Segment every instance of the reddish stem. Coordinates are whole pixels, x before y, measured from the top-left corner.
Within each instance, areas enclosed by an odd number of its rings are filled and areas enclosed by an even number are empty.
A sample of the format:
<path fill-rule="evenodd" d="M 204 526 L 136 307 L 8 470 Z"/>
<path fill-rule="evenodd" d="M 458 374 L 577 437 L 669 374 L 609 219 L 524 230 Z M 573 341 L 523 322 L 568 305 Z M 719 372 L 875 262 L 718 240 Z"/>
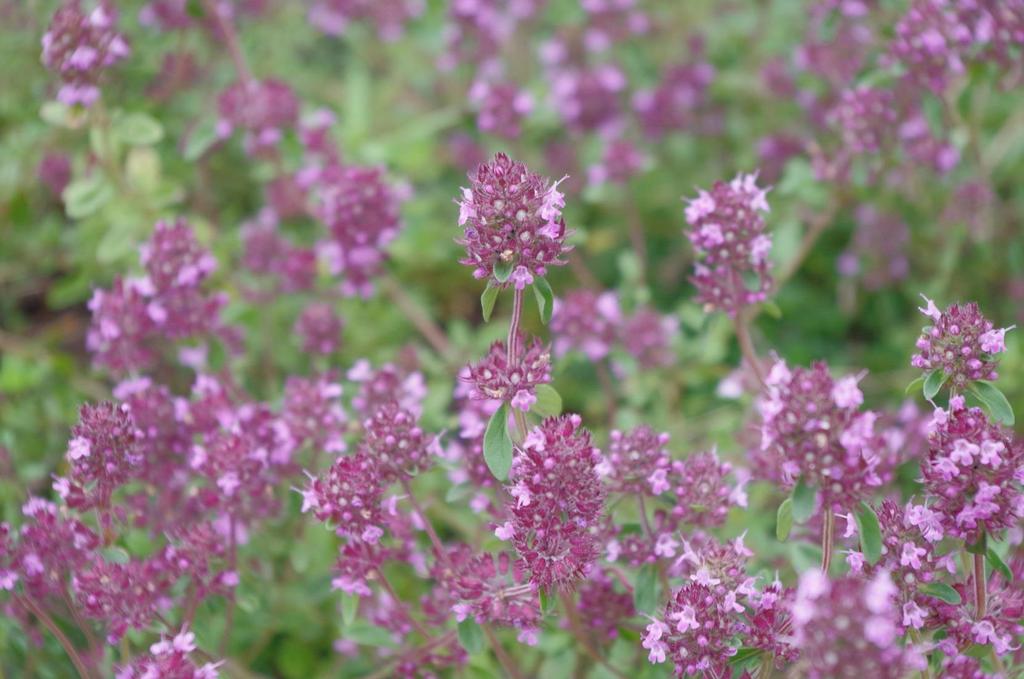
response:
<path fill-rule="evenodd" d="M 821 571 L 827 575 L 830 569 L 833 551 L 834 535 L 835 515 L 831 508 L 824 509 L 824 522 L 822 528 L 822 556 Z"/>
<path fill-rule="evenodd" d="M 88 667 L 70 640 L 46 611 L 28 596 L 16 597 L 16 600 L 31 611 L 54 635 L 69 657 L 79 675 L 83 679 L 91 679 L 92 675 Z"/>
<path fill-rule="evenodd" d="M 974 589 L 976 613 L 976 618 L 980 620 L 985 617 L 987 610 L 987 598 L 985 570 L 985 555 L 976 553 L 973 554 L 974 576 Z"/>

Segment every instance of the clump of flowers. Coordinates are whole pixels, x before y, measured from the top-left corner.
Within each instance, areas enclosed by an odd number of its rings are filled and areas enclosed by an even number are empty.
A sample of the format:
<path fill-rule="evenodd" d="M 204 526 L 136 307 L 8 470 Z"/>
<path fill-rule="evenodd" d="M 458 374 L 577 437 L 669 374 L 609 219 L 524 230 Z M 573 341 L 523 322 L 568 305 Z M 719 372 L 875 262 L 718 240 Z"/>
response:
<path fill-rule="evenodd" d="M 382 477 L 388 479 L 398 479 L 425 469 L 432 464 L 434 454 L 431 449 L 436 442 L 436 438 L 431 437 L 421 429 L 415 415 L 394 402 L 389 402 L 380 407 L 373 415 L 364 420 L 362 424 L 364 431 L 363 448 L 376 464 Z"/>
<path fill-rule="evenodd" d="M 465 228 L 459 243 L 466 248 L 466 255 L 460 262 L 474 268 L 474 277 L 502 284 L 512 276 L 516 286 L 520 288 L 531 282 L 533 276 L 545 276 L 548 266 L 559 266 L 566 263 L 564 256 L 570 249 L 565 241 L 568 234 L 561 213 L 565 198 L 558 188 L 559 181 L 552 183 L 500 152 L 490 162 L 480 165 L 470 177 L 470 187 L 464 188 L 460 206 L 459 224 Z"/>
<path fill-rule="evenodd" d="M 649 651 L 649 659 L 653 664 L 671 660 L 678 676 L 694 675 L 722 676 L 730 672 L 729 661 L 736 653 L 739 647 L 738 637 L 744 628 L 734 615 L 735 611 L 711 589 L 705 585 L 694 582 L 686 585 L 675 592 L 665 607 L 661 619 L 652 619 L 643 637 L 642 646 Z"/>
<path fill-rule="evenodd" d="M 509 362 L 510 355 L 505 342 L 496 342 L 492 344 L 487 356 L 478 363 L 470 365 L 468 380 L 472 385 L 474 398 L 487 400 L 492 399 L 506 401 L 516 408 L 525 412 L 529 410 L 537 400 L 536 389 L 538 385 L 550 382 L 550 355 L 546 347 L 535 337 L 532 342 L 521 354 L 517 352 L 513 363 Z M 522 337 L 516 337 L 513 341 L 522 344 Z"/>
<path fill-rule="evenodd" d="M 942 370 L 952 390 L 961 394 L 971 381 L 998 379 L 996 355 L 1006 351 L 1005 334 L 1012 328 L 995 328 L 991 321 L 983 317 L 976 303 L 952 304 L 943 311 L 939 310 L 933 301 L 925 297 L 926 307 L 920 308 L 921 312 L 932 320 L 932 324 L 924 327 L 916 345 L 919 352 L 912 357 L 911 365 L 926 371 Z"/>
<path fill-rule="evenodd" d="M 603 518 L 605 492 L 595 469 L 600 460 L 598 450 L 592 446 L 590 437 L 578 414 L 547 419 L 527 436 L 513 461 L 508 491 L 512 499 L 507 508 L 512 518 L 495 531 L 499 538 L 511 540 L 529 572 L 531 582 L 539 587 L 566 586 L 581 578 L 597 556 L 596 539 L 591 529 Z"/>
<path fill-rule="evenodd" d="M 997 533 L 1014 524 L 1024 515 L 1024 498 L 1019 485 L 1024 468 L 1024 450 L 1009 431 L 990 421 L 980 408 L 966 406 L 962 396 L 952 398 L 949 410 L 937 410 L 933 420 L 935 428 L 930 438 L 928 456 L 922 467 L 922 474 L 928 494 L 935 499 L 930 508 L 940 516 L 944 531 L 969 543 L 975 542 L 985 533 Z"/>
<path fill-rule="evenodd" d="M 217 131 L 221 138 L 227 138 L 237 129 L 245 132 L 245 145 L 248 152 L 254 154 L 275 147 L 281 140 L 284 134 L 296 126 L 299 114 L 299 102 L 290 86 L 281 80 L 269 79 L 258 81 L 243 78 L 223 91 L 218 98 L 217 104 L 219 116 Z"/>
<path fill-rule="evenodd" d="M 551 321 L 551 330 L 554 337 L 553 347 L 557 356 L 563 356 L 571 350 L 580 350 L 590 361 L 598 361 L 607 356 L 617 338 L 622 320 L 622 314 L 615 294 L 611 292 L 598 293 L 591 290 L 581 289 L 572 291 L 563 298 L 556 301 Z"/>
<path fill-rule="evenodd" d="M 533 101 L 528 92 L 519 89 L 513 82 L 493 82 L 482 80 L 474 84 L 469 93 L 469 100 L 477 109 L 477 124 L 482 131 L 497 135 L 507 139 L 515 139 L 519 137 L 523 120 L 533 110 Z"/>
<path fill-rule="evenodd" d="M 361 451 L 354 455 L 338 457 L 323 477 L 313 479 L 309 487 L 303 493 L 303 511 L 312 510 L 317 519 L 334 525 L 338 534 L 355 539 L 373 543 L 378 541 L 383 534 L 381 475 L 369 455 Z"/>
<path fill-rule="evenodd" d="M 896 588 L 887 572 L 881 572 L 871 580 L 849 577 L 833 580 L 818 571 L 810 570 L 802 575 L 793 606 L 793 629 L 802 667 L 808 677 L 815 679 L 850 678 L 865 676 L 900 679 L 913 669 L 920 669 L 924 660 L 916 649 L 902 646 L 898 640 L 899 613 L 895 604 Z"/>
<path fill-rule="evenodd" d="M 610 433 L 608 449 L 597 471 L 605 478 L 610 490 L 617 492 L 657 495 L 668 490 L 667 474 L 670 464 L 670 456 L 666 449 L 670 436 L 666 433 L 657 433 L 648 425 L 641 425 L 627 432 L 614 430 Z"/>
<path fill-rule="evenodd" d="M 835 511 L 847 511 L 881 483 L 876 470 L 879 463 L 878 450 L 881 445 L 874 430 L 876 416 L 873 412 L 859 410 L 863 400 L 856 375 L 834 380 L 824 362 L 816 362 L 809 368 L 798 367 L 791 369 L 780 359 L 770 369 L 766 384 L 767 388 L 758 405 L 762 416 L 760 455 L 777 461 L 777 478 L 789 487 L 801 479 L 808 485 L 820 489 L 823 507 Z"/>
<path fill-rule="evenodd" d="M 324 303 L 315 303 L 306 307 L 301 314 L 295 324 L 295 332 L 302 340 L 302 348 L 306 352 L 328 356 L 336 352 L 340 346 L 343 321 L 335 312 L 331 305 Z"/>
<path fill-rule="evenodd" d="M 99 0 L 91 10 L 83 8 L 81 0 L 66 0 L 53 16 L 49 28 L 42 38 L 42 60 L 45 66 L 58 74 L 63 82 L 57 96 L 59 101 L 69 106 L 78 105 L 91 108 L 99 99 L 101 93 L 97 84 L 104 71 L 127 57 L 130 53 L 129 45 L 123 35 L 116 30 L 117 12 L 111 0 Z"/>
<path fill-rule="evenodd" d="M 739 175 L 729 183 L 717 182 L 710 192 L 701 190 L 697 198 L 690 200 L 685 212 L 690 229 L 687 234 L 697 253 L 697 262 L 692 280 L 698 291 L 698 298 L 707 308 L 725 311 L 733 316 L 742 308 L 766 299 L 772 284 L 768 256 L 771 249 L 771 238 L 766 232 L 766 224 L 760 213 L 767 213 L 769 208 L 766 198 L 767 190 L 756 186 L 757 174 Z"/>

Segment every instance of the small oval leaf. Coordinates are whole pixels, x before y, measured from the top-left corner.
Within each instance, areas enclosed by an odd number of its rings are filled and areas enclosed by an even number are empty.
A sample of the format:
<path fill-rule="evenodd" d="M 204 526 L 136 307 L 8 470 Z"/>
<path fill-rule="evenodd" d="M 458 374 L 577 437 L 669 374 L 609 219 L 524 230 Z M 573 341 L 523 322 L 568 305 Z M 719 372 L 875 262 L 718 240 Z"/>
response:
<path fill-rule="evenodd" d="M 475 655 L 483 650 L 485 643 L 483 631 L 478 623 L 472 617 L 469 617 L 458 623 L 458 639 L 463 647 L 469 655 Z"/>
<path fill-rule="evenodd" d="M 490 320 L 497 298 L 501 288 L 489 283 L 481 296 L 481 306 L 483 319 L 486 323 Z"/>
<path fill-rule="evenodd" d="M 930 401 L 934 399 L 941 389 L 948 377 L 944 370 L 937 369 L 928 373 L 925 377 L 923 384 L 923 393 L 925 398 Z"/>
<path fill-rule="evenodd" d="M 533 288 L 538 307 L 539 312 L 542 322 L 546 325 L 550 322 L 553 310 L 553 292 L 549 284 L 544 277 L 538 276 L 534 278 Z"/>
<path fill-rule="evenodd" d="M 855 516 L 860 539 L 862 552 L 868 563 L 874 565 L 880 559 L 882 547 L 882 537 L 879 522 L 874 509 L 865 502 L 861 502 Z"/>
<path fill-rule="evenodd" d="M 505 283 L 509 278 L 512 272 L 513 266 L 511 261 L 507 262 L 499 259 L 495 263 L 493 269 L 495 279 L 500 283 Z"/>
<path fill-rule="evenodd" d="M 992 569 L 1000 573 L 1004 580 L 1008 583 L 1013 581 L 1012 571 L 993 548 L 989 547 L 986 553 L 986 557 Z"/>
<path fill-rule="evenodd" d="M 816 490 L 805 484 L 804 480 L 801 478 L 793 489 L 792 496 L 792 516 L 794 521 L 798 523 L 803 523 L 810 519 L 814 513 L 816 502 Z"/>
<path fill-rule="evenodd" d="M 483 449 L 484 458 L 489 470 L 500 481 L 506 481 L 512 462 L 512 442 L 508 430 L 508 405 L 504 402 L 492 416 L 485 431 Z"/>
<path fill-rule="evenodd" d="M 1000 389 L 990 382 L 984 381 L 977 381 L 970 385 L 970 391 L 982 401 L 992 418 L 996 421 L 1007 426 L 1013 426 L 1015 422 L 1014 412 L 1010 404 Z"/>
<path fill-rule="evenodd" d="M 659 583 L 656 564 L 648 563 L 642 566 L 637 575 L 634 593 L 634 606 L 640 613 L 653 614 L 657 608 Z"/>
<path fill-rule="evenodd" d="M 559 393 L 554 388 L 547 384 L 540 384 L 535 388 L 536 396 L 536 400 L 531 410 L 543 418 L 556 416 L 562 413 L 562 399 Z"/>
<path fill-rule="evenodd" d="M 777 513 L 776 535 L 778 540 L 784 542 L 788 539 L 793 523 L 792 502 L 792 498 L 787 498 L 780 504 Z"/>
<path fill-rule="evenodd" d="M 937 598 L 952 605 L 959 605 L 962 600 L 960 595 L 954 588 L 944 583 L 936 582 L 921 585 L 918 589 L 923 594 Z"/>

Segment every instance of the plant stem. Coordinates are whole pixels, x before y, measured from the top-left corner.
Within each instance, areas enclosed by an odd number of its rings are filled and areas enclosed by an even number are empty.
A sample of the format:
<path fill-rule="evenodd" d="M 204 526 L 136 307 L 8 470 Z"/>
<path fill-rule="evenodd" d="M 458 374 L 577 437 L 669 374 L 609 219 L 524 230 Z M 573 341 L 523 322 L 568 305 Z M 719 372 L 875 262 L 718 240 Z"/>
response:
<path fill-rule="evenodd" d="M 630 679 L 627 675 L 609 662 L 598 650 L 594 648 L 587 636 L 586 631 L 581 628 L 572 598 L 563 591 L 559 596 L 565 608 L 572 634 L 579 643 L 587 656 L 603 666 L 619 679 Z"/>
<path fill-rule="evenodd" d="M 822 529 L 822 556 L 821 571 L 827 575 L 830 569 L 833 550 L 834 537 L 835 515 L 831 508 L 824 509 L 824 521 Z"/>
<path fill-rule="evenodd" d="M 447 565 L 448 561 L 446 552 L 444 550 L 443 545 L 436 531 L 417 500 L 413 491 L 408 477 L 403 476 L 401 479 L 401 484 L 407 495 L 414 510 L 419 517 L 430 539 L 433 549 L 438 560 Z"/>
<path fill-rule="evenodd" d="M 738 342 L 743 356 L 746 362 L 750 367 L 762 388 L 766 388 L 766 377 L 762 366 L 756 352 L 749 328 L 750 318 L 745 309 L 741 309 L 733 318 L 734 326 Z"/>
<path fill-rule="evenodd" d="M 429 632 L 424 628 L 420 622 L 413 617 L 408 607 L 395 591 L 386 577 L 382 569 L 378 567 L 374 569 L 382 586 L 391 598 L 395 605 L 399 607 L 415 629 L 420 634 L 425 638 L 430 638 Z"/>
<path fill-rule="evenodd" d="M 481 626 L 489 643 L 506 675 L 515 679 L 525 679 L 519 671 L 514 662 L 509 656 L 499 641 L 488 623 L 482 623 Z"/>
<path fill-rule="evenodd" d="M 451 346 L 444 332 L 421 306 L 406 293 L 405 289 L 394 279 L 386 276 L 382 281 L 382 286 L 394 303 L 440 356 L 447 362 L 454 364 L 454 358 Z"/>
<path fill-rule="evenodd" d="M 54 635 L 66 653 L 82 679 L 91 679 L 92 675 L 88 667 L 70 640 L 46 611 L 27 595 L 15 599 L 34 614 Z"/>
<path fill-rule="evenodd" d="M 985 617 L 987 610 L 987 598 L 985 570 L 985 554 L 973 554 L 974 584 L 974 590 L 976 614 L 976 618 L 980 620 Z"/>
<path fill-rule="evenodd" d="M 247 85 L 253 80 L 252 74 L 240 45 L 237 33 L 232 22 L 227 21 L 213 0 L 204 0 L 205 11 L 212 15 L 221 31 L 235 69 L 240 80 Z"/>
<path fill-rule="evenodd" d="M 225 627 L 223 635 L 220 642 L 219 653 L 223 658 L 226 654 L 233 626 L 236 601 L 235 591 L 233 589 L 228 600 L 225 617 Z M 229 552 L 228 557 L 230 570 L 237 573 L 237 546 L 236 523 L 233 513 L 229 518 Z"/>

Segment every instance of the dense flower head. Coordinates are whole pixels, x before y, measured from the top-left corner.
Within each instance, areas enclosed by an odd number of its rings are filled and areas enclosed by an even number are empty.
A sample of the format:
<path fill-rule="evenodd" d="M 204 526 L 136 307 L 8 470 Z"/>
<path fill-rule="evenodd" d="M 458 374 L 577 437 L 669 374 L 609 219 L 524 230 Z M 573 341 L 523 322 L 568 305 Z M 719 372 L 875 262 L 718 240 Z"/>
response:
<path fill-rule="evenodd" d="M 50 152 L 45 154 L 38 164 L 36 172 L 39 181 L 49 190 L 53 197 L 59 198 L 72 179 L 72 171 L 70 158 L 62 153 Z"/>
<path fill-rule="evenodd" d="M 513 364 L 509 364 L 509 355 L 505 341 L 498 341 L 492 344 L 487 355 L 478 363 L 470 365 L 468 379 L 473 386 L 472 397 L 478 399 L 505 401 L 524 412 L 529 410 L 536 401 L 536 386 L 550 382 L 551 377 L 550 356 L 547 348 L 537 337 L 522 351 L 518 352 Z M 514 339 L 522 348 L 523 342 L 522 336 Z"/>
<path fill-rule="evenodd" d="M 308 16 L 310 23 L 325 34 L 335 36 L 343 35 L 352 22 L 365 21 L 373 24 L 380 39 L 388 42 L 400 39 L 408 22 L 422 14 L 425 5 L 423 0 L 316 0 L 310 8 Z"/>
<path fill-rule="evenodd" d="M 676 359 L 671 345 L 678 334 L 678 323 L 674 316 L 661 314 L 651 308 L 641 307 L 626 317 L 621 329 L 620 338 L 623 347 L 637 362 L 641 368 L 650 370 L 670 366 Z"/>
<path fill-rule="evenodd" d="M 922 465 L 922 474 L 927 492 L 934 501 L 930 508 L 940 516 L 946 533 L 972 543 L 984 533 L 995 534 L 1016 523 L 1024 514 L 1024 495 L 1019 487 L 1024 475 L 1024 449 L 1011 432 L 990 421 L 980 408 L 966 406 L 962 397 L 953 397 L 948 411 L 939 409 L 935 414 L 927 459 Z"/>
<path fill-rule="evenodd" d="M 611 291 L 600 293 L 587 289 L 579 289 L 569 292 L 564 298 L 556 299 L 551 320 L 551 330 L 554 340 L 553 345 L 556 356 L 562 356 L 572 350 L 579 350 L 592 361 L 601 360 L 609 354 L 619 334 L 622 321 L 622 315 L 616 295 Z"/>
<path fill-rule="evenodd" d="M 74 484 L 83 488 L 88 496 L 82 509 L 92 506 L 107 507 L 113 490 L 140 472 L 143 459 L 138 446 L 140 435 L 127 407 L 110 402 L 103 402 L 96 405 L 83 405 L 79 413 L 79 422 L 72 429 L 67 451 L 67 460 L 71 468 L 71 478 Z"/>
<path fill-rule="evenodd" d="M 781 669 L 785 663 L 795 662 L 800 653 L 793 644 L 791 624 L 791 611 L 795 593 L 795 589 L 784 587 L 777 581 L 767 586 L 753 597 L 748 625 L 743 645 L 761 650 L 775 658 L 775 667 Z"/>
<path fill-rule="evenodd" d="M 526 563 L 531 582 L 539 587 L 567 585 L 583 576 L 597 555 L 596 537 L 592 531 L 603 518 L 605 492 L 595 469 L 600 460 L 599 451 L 592 446 L 589 432 L 583 428 L 579 415 L 565 415 L 546 419 L 528 434 L 513 460 L 508 491 L 511 497 L 508 510 L 513 518 L 495 531 L 501 539 L 511 539 L 518 553 Z"/>
<path fill-rule="evenodd" d="M 980 48 L 979 58 L 993 60 L 1002 65 L 1013 64 L 1013 59 L 1019 57 L 1020 50 L 1024 44 L 1024 3 L 1019 0 L 972 0 L 968 2 L 957 3 L 956 8 L 959 18 L 969 29 L 976 47 Z"/>
<path fill-rule="evenodd" d="M 515 562 L 506 551 L 496 555 L 475 553 L 466 545 L 456 545 L 447 552 L 447 566 L 435 565 L 436 576 L 452 601 L 451 610 L 459 622 L 471 618 L 479 622 L 492 622 L 516 628 L 522 632 L 534 634 L 542 621 L 536 587 L 523 580 L 522 564 Z"/>
<path fill-rule="evenodd" d="M 332 589 L 339 590 L 345 593 L 368 597 L 372 594 L 368 582 L 376 578 L 378 568 L 392 556 L 391 551 L 382 546 L 381 543 L 361 540 L 349 540 L 339 550 L 338 557 L 335 564 L 335 576 L 332 580 Z"/>
<path fill-rule="evenodd" d="M 671 67 L 665 71 L 660 82 L 654 89 L 637 91 L 633 99 L 633 105 L 645 134 L 652 139 L 659 139 L 673 132 L 684 131 L 696 125 L 698 115 L 707 102 L 707 91 L 715 76 L 715 68 L 708 63 L 701 61 Z"/>
<path fill-rule="evenodd" d="M 996 355 L 1006 350 L 1005 333 L 1013 328 L 997 328 L 982 315 L 977 303 L 952 304 L 943 311 L 939 310 L 932 300 L 925 297 L 926 305 L 919 310 L 931 319 L 932 324 L 924 327 L 916 345 L 919 352 L 912 357 L 911 366 L 927 371 L 942 370 L 946 376 L 950 388 L 957 393 L 962 393 L 971 381 L 998 379 Z"/>
<path fill-rule="evenodd" d="M 592 132 L 610 135 L 618 131 L 622 123 L 622 108 L 620 102 L 620 95 L 627 85 L 626 77 L 620 69 L 610 64 L 584 68 L 563 68 L 555 71 L 551 77 L 551 92 L 552 104 L 570 130 L 583 133 Z"/>
<path fill-rule="evenodd" d="M 86 336 L 86 344 L 96 364 L 104 367 L 119 375 L 149 365 L 153 360 L 156 354 L 149 341 L 156 329 L 156 324 L 149 313 L 146 291 L 137 279 L 125 279 L 117 278 L 109 290 L 96 289 L 88 304 L 93 319 Z"/>
<path fill-rule="evenodd" d="M 474 84 L 469 93 L 469 101 L 477 109 L 477 125 L 481 131 L 493 134 L 508 139 L 517 139 L 521 133 L 522 121 L 533 109 L 533 101 L 529 93 L 519 88 L 512 82 L 493 82 L 481 80 Z"/>
<path fill-rule="evenodd" d="M 570 248 L 564 243 L 568 234 L 561 213 L 565 200 L 558 188 L 559 182 L 551 183 L 543 177 L 530 171 L 525 164 L 513 160 L 499 152 L 491 161 L 480 165 L 469 177 L 471 186 L 461 191 L 459 224 L 465 229 L 458 242 L 466 248 L 466 256 L 459 262 L 474 267 L 475 278 L 496 279 L 496 268 L 505 267 L 513 271 L 521 267 L 526 276 L 545 276 L 548 266 L 558 266 L 567 263 L 563 256 Z"/>
<path fill-rule="evenodd" d="M 75 596 L 87 617 L 100 620 L 105 624 L 109 643 L 114 644 L 130 629 L 145 629 L 172 604 L 171 588 L 178 578 L 179 573 L 165 552 L 161 551 L 148 559 L 120 564 L 97 558 L 86 567 L 78 569 L 72 580 Z"/>
<path fill-rule="evenodd" d="M 283 237 L 278 229 L 279 216 L 274 209 L 264 208 L 252 219 L 244 223 L 241 229 L 243 248 L 241 261 L 243 266 L 254 273 L 270 277 L 281 292 L 292 292 L 311 289 L 315 282 L 317 271 L 316 251 L 312 248 L 295 245 Z"/>
<path fill-rule="evenodd" d="M 334 310 L 331 304 L 324 303 L 314 303 L 307 306 L 296 321 L 295 332 L 302 340 L 303 351 L 314 354 L 328 356 L 336 352 L 339 348 L 343 326 L 343 320 Z"/>
<path fill-rule="evenodd" d="M 936 581 L 955 567 L 950 558 L 943 558 L 938 555 L 936 547 L 943 534 L 940 515 L 923 505 L 908 504 L 902 507 L 892 500 L 885 499 L 877 512 L 882 534 L 883 547 L 881 559 L 873 565 L 868 564 L 860 552 L 853 551 L 846 557 L 852 573 L 860 573 L 872 577 L 883 571 L 889 574 L 896 588 L 895 597 L 901 629 L 920 629 L 924 626 L 934 600 L 920 591 L 921 586 Z M 853 517 L 849 516 L 846 521 L 853 522 Z"/>
<path fill-rule="evenodd" d="M 664 481 L 670 465 L 670 456 L 666 448 L 670 436 L 666 433 L 657 433 L 647 425 L 640 425 L 626 432 L 614 430 L 610 433 L 608 448 L 597 470 L 613 492 L 640 493 L 647 495 L 658 495 L 667 490 L 668 486 Z"/>
<path fill-rule="evenodd" d="M 67 105 L 91 106 L 98 101 L 100 93 L 97 82 L 103 71 L 130 55 L 130 48 L 124 37 L 116 30 L 117 12 L 113 2 L 106 0 L 95 1 L 91 10 L 84 8 L 81 0 L 66 0 L 54 14 L 48 29 L 42 38 L 42 61 L 45 66 L 59 74 L 63 82 L 57 96 L 59 101 Z"/>
<path fill-rule="evenodd" d="M 346 377 L 360 386 L 352 399 L 352 408 L 363 417 L 371 416 L 381 407 L 392 401 L 396 401 L 400 407 L 418 416 L 422 410 L 422 402 L 426 395 L 426 387 L 423 374 L 406 366 L 390 363 L 385 364 L 375 369 L 366 359 L 359 359 L 348 371 Z"/>
<path fill-rule="evenodd" d="M 333 275 L 342 276 L 340 290 L 347 295 L 369 295 L 372 290 L 372 279 L 379 274 L 386 259 L 386 248 L 397 235 L 401 227 L 400 192 L 389 183 L 382 167 L 341 165 L 327 167 L 320 175 L 314 200 L 313 213 L 327 228 L 329 238 L 321 244 L 319 250 Z"/>
<path fill-rule="evenodd" d="M 808 677 L 812 679 L 838 679 L 868 677 L 903 679 L 911 669 L 918 669 L 921 658 L 913 648 L 901 646 L 898 640 L 899 613 L 895 601 L 896 588 L 888 574 L 883 571 L 870 580 L 848 576 L 833 581 L 815 568 L 802 574 L 793 607 L 793 627 L 795 639 Z"/>
<path fill-rule="evenodd" d="M 721 525 L 725 521 L 731 506 L 746 506 L 747 498 L 742 483 L 733 483 L 729 478 L 733 473 L 732 465 L 719 459 L 715 450 L 693 454 L 682 460 L 673 460 L 668 468 L 656 470 L 647 478 L 651 492 L 668 490 L 674 497 L 674 505 L 671 511 L 673 521 L 689 526 L 706 527 Z"/>
<path fill-rule="evenodd" d="M 645 169 L 649 161 L 647 157 L 635 144 L 624 138 L 616 138 L 608 142 L 605 147 L 600 161 L 588 168 L 588 183 L 592 185 L 599 185 L 607 183 L 624 184 Z"/>
<path fill-rule="evenodd" d="M 38 599 L 65 591 L 68 576 L 80 564 L 88 562 L 100 545 L 100 537 L 87 526 L 76 518 L 69 516 L 52 503 L 37 497 L 30 497 L 22 507 L 24 519 L 17 536 L 2 583 L 2 589 L 12 589 L 18 582 L 30 596 Z"/>
<path fill-rule="evenodd" d="M 735 615 L 735 611 L 707 586 L 697 583 L 689 583 L 676 591 L 664 608 L 662 619 L 652 619 L 643 637 L 642 646 L 649 650 L 649 661 L 653 663 L 672 661 L 676 676 L 727 676 L 730 672 L 729 659 L 736 654 L 739 646 L 738 636 L 745 628 Z"/>
<path fill-rule="evenodd" d="M 798 476 L 808 485 L 819 489 L 823 506 L 838 511 L 848 510 L 882 482 L 876 471 L 880 460 L 878 452 L 885 442 L 874 432 L 876 416 L 872 411 L 859 411 L 863 397 L 857 385 L 859 378 L 853 375 L 834 380 L 825 362 L 816 362 L 810 368 L 796 367 L 791 369 L 779 359 L 770 370 L 766 390 L 758 405 L 762 416 L 761 454 L 778 461 L 770 471 L 757 464 L 762 473 L 774 474 L 786 487 L 795 484 Z"/>
<path fill-rule="evenodd" d="M 756 186 L 756 174 L 738 176 L 729 183 L 717 182 L 710 192 L 701 190 L 697 198 L 690 200 L 685 212 L 690 229 L 688 235 L 697 253 L 698 260 L 692 280 L 698 291 L 698 298 L 707 308 L 723 310 L 733 316 L 742 307 L 762 301 L 766 298 L 772 283 L 768 256 L 771 248 L 771 237 L 767 235 L 765 222 L 760 213 L 770 211 L 766 198 L 767 190 Z"/>
<path fill-rule="evenodd" d="M 854 155 L 876 153 L 882 148 L 887 136 L 891 136 L 897 120 L 897 112 L 894 105 L 894 97 L 891 91 L 867 86 L 859 86 L 854 88 L 845 90 L 841 93 L 839 100 L 829 115 L 830 122 L 841 131 L 844 148 Z"/>
<path fill-rule="evenodd" d="M 216 268 L 216 260 L 211 253 L 200 246 L 191 227 L 182 219 L 173 223 L 158 221 L 149 241 L 140 248 L 140 260 L 147 272 L 144 285 L 150 290 L 151 301 L 147 309 L 150 316 L 166 336 L 173 338 L 190 337 L 210 330 L 223 303 L 221 298 L 205 294 L 200 287 Z"/>
<path fill-rule="evenodd" d="M 338 457 L 324 475 L 313 479 L 307 489 L 303 491 L 303 511 L 312 510 L 318 520 L 332 524 L 339 534 L 357 540 L 375 542 L 383 535 L 381 502 L 383 490 L 381 476 L 372 460 L 366 453 L 359 451 L 354 455 Z"/>
<path fill-rule="evenodd" d="M 139 655 L 128 665 L 117 670 L 115 679 L 149 679 L 157 677 L 164 679 L 216 679 L 219 675 L 218 668 L 222 662 L 206 663 L 199 667 L 190 659 L 190 654 L 197 650 L 195 635 L 185 627 L 171 638 L 161 637 L 161 640 L 151 645 L 148 654 Z"/>
<path fill-rule="evenodd" d="M 586 579 L 578 586 L 579 600 L 578 606 L 581 620 L 601 641 L 610 641 L 618 637 L 619 625 L 636 614 L 632 594 L 618 578 L 607 569 L 593 568 Z"/>
<path fill-rule="evenodd" d="M 364 437 L 361 447 L 379 468 L 382 478 L 390 480 L 399 478 L 422 471 L 432 464 L 434 456 L 432 448 L 436 443 L 436 438 L 425 433 L 419 426 L 417 417 L 394 401 L 381 406 L 374 414 L 363 421 Z"/>
<path fill-rule="evenodd" d="M 348 420 L 341 403 L 342 387 L 337 382 L 333 373 L 327 373 L 308 378 L 290 376 L 285 383 L 284 403 L 282 418 L 287 426 L 289 433 L 298 442 L 304 442 L 316 449 L 321 449 L 331 453 L 340 453 L 347 448 L 343 437 Z"/>
<path fill-rule="evenodd" d="M 937 94 L 942 94 L 952 78 L 964 72 L 965 68 L 964 60 L 972 39 L 971 31 L 958 17 L 953 3 L 943 0 L 915 0 L 895 26 L 895 36 L 889 49 L 888 58 L 903 65 L 912 81 L 931 90 Z"/>
<path fill-rule="evenodd" d="M 735 601 L 755 595 L 755 578 L 747 575 L 746 571 L 749 559 L 754 554 L 746 546 L 742 535 L 727 542 L 721 541 L 705 531 L 699 530 L 688 534 L 687 539 L 683 539 L 680 554 L 670 566 L 669 574 L 708 587 L 718 596 L 729 601 L 729 605 L 735 607 Z"/>
<path fill-rule="evenodd" d="M 1008 581 L 995 569 L 987 576 L 986 589 L 986 610 L 984 616 L 979 616 L 974 606 L 953 605 L 940 601 L 935 602 L 936 615 L 933 622 L 943 626 L 949 633 L 948 637 L 939 642 L 939 648 L 950 657 L 969 652 L 975 644 L 990 645 L 996 654 L 1004 657 L 1011 652 L 1019 650 L 1019 639 L 1024 630 L 1021 620 L 1024 615 L 1024 593 L 1017 579 L 1021 573 L 1022 560 L 1018 557 L 1010 562 L 1009 567 L 1012 580 Z M 974 575 L 970 574 L 966 581 L 955 586 L 964 601 L 970 601 L 974 588 Z"/>
<path fill-rule="evenodd" d="M 906 278 L 910 268 L 907 249 L 910 241 L 910 228 L 897 214 L 883 212 L 868 204 L 863 204 L 856 211 L 856 231 L 849 249 L 839 256 L 837 267 L 841 276 L 860 279 L 868 290 L 876 290 L 896 283 Z"/>
<path fill-rule="evenodd" d="M 255 154 L 264 149 L 276 146 L 285 132 L 297 126 L 299 114 L 299 101 L 291 87 L 283 81 L 271 78 L 260 81 L 254 80 L 239 80 L 220 93 L 217 102 L 219 117 L 217 133 L 223 138 L 227 137 L 238 128 L 246 133 L 245 143 L 248 152 Z"/>

